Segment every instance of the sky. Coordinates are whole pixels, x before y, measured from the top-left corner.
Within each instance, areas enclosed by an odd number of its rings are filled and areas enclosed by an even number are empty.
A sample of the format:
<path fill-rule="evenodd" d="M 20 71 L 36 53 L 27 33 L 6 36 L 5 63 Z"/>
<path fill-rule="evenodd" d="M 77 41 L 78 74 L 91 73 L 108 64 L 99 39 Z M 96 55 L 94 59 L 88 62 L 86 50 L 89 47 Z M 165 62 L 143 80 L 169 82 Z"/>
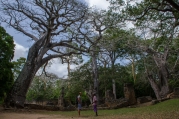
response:
<path fill-rule="evenodd" d="M 102 9 L 107 9 L 107 8 L 109 5 L 109 1 L 103 0 L 86 0 L 84 1 L 88 2 L 89 6 L 92 7 L 96 7 Z"/>
<path fill-rule="evenodd" d="M 13 58 L 14 62 L 15 61 L 21 57 L 25 57 L 26 59 L 28 51 L 28 50 L 31 45 L 32 45 L 32 41 L 29 40 L 29 38 L 11 28 L 6 27 L 6 25 L 2 24 L 1 24 L 10 35 L 13 36 L 14 41 L 16 45 L 15 48 L 14 60 Z M 67 66 L 66 64 L 62 64 L 56 59 L 54 59 L 53 62 L 54 62 L 51 67 L 50 67 L 48 71 L 51 73 L 52 73 L 56 74 L 59 78 L 63 78 L 67 76 Z M 85 0 L 89 5 L 91 7 L 95 7 L 101 9 L 107 9 L 108 5 L 109 7 L 109 2 L 105 0 Z M 74 65 L 71 65 L 70 68 L 73 69 L 77 66 Z"/>

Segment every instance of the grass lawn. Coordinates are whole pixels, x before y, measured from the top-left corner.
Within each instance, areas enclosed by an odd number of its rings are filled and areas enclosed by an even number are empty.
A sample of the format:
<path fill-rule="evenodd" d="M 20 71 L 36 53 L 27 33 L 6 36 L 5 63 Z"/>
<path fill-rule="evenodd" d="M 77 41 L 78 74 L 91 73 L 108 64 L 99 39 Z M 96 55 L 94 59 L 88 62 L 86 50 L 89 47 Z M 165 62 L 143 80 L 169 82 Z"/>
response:
<path fill-rule="evenodd" d="M 99 116 L 96 117 L 94 112 L 92 111 L 94 110 L 81 111 L 81 118 L 98 119 L 179 119 L 179 99 L 172 99 L 154 105 L 142 107 L 132 108 L 123 108 L 111 110 L 98 110 L 98 112 Z M 57 115 L 59 114 L 64 116 L 68 118 L 77 118 L 78 116 L 78 115 L 77 111 L 46 111 L 41 113 L 45 114 L 53 114 Z"/>

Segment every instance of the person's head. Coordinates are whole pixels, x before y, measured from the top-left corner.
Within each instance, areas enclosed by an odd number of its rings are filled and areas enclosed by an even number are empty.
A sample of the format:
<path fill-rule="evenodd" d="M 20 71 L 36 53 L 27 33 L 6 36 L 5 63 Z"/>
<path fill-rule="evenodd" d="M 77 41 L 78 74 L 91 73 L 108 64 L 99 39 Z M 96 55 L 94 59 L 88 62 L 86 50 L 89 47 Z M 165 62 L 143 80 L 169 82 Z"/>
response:
<path fill-rule="evenodd" d="M 81 95 L 81 92 L 79 92 L 79 95 Z"/>
<path fill-rule="evenodd" d="M 94 92 L 93 95 L 94 96 L 97 94 Z"/>

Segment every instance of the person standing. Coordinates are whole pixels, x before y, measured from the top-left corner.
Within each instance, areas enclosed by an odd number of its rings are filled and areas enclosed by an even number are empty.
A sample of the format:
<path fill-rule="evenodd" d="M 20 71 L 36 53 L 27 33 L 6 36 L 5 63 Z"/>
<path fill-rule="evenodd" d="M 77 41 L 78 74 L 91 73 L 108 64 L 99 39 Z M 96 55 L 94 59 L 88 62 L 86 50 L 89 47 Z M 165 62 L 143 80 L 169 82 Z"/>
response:
<path fill-rule="evenodd" d="M 92 105 L 93 103 L 93 109 L 96 114 L 96 116 L 98 116 L 97 109 L 97 100 L 96 93 L 93 93 L 93 100 Z"/>
<path fill-rule="evenodd" d="M 81 97 L 81 92 L 79 92 L 79 94 L 77 98 L 78 102 L 78 115 L 80 116 L 81 107 L 82 105 L 81 106 L 82 102 Z"/>

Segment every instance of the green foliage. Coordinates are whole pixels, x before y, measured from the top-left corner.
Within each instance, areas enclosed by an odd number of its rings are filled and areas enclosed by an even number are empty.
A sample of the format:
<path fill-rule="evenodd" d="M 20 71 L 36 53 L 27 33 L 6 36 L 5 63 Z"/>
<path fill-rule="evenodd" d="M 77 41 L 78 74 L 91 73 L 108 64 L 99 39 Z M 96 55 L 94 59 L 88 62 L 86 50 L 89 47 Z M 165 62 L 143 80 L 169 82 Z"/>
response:
<path fill-rule="evenodd" d="M 14 75 L 14 79 L 18 79 L 17 78 L 21 71 L 25 63 L 26 59 L 27 58 L 19 57 L 21 58 L 17 59 L 17 61 L 14 61 L 12 62 L 14 66 L 12 70 Z"/>
<path fill-rule="evenodd" d="M 6 32 L 4 28 L 0 26 L 0 100 L 4 100 L 4 99 L 6 95 L 10 90 L 12 86 L 14 81 L 13 78 L 13 74 L 11 69 L 13 68 L 13 64 L 11 62 L 12 58 L 13 60 L 14 54 L 14 48 L 15 46 L 12 36 L 11 36 L 7 33 Z"/>
<path fill-rule="evenodd" d="M 146 81 L 144 82 L 145 81 L 141 82 L 143 81 L 139 81 L 135 83 L 134 86 L 135 93 L 136 97 L 149 96 L 153 97 L 154 99 L 155 97 L 155 95 L 153 89 L 151 87 L 150 83 Z"/>
<path fill-rule="evenodd" d="M 169 81 L 169 85 L 172 92 L 175 87 L 179 87 L 179 79 L 175 80 L 174 79 L 170 79 Z"/>
<path fill-rule="evenodd" d="M 41 76 L 36 76 L 33 81 L 30 87 L 26 96 L 27 101 L 34 101 L 32 100 L 39 101 L 50 100 L 54 99 L 58 99 L 59 95 L 60 97 L 61 84 L 62 84 L 61 80 L 57 80 L 57 77 L 53 77 L 53 78 Z"/>
<path fill-rule="evenodd" d="M 86 63 L 72 71 L 70 74 L 70 80 L 67 82 L 66 83 L 65 90 L 66 88 L 66 93 L 65 97 L 68 99 L 71 99 L 72 103 L 75 104 L 75 100 L 79 92 L 82 92 L 82 101 L 85 103 L 89 101 L 89 99 L 88 99 L 86 94 L 86 90 L 90 88 L 93 84 L 90 70 L 91 70 L 90 63 L 88 62 Z"/>
<path fill-rule="evenodd" d="M 129 1 L 126 1 L 125 5 L 118 4 L 117 0 L 111 0 L 111 7 L 110 11 L 112 15 L 118 13 L 119 20 L 122 19 L 125 21 L 131 21 L 134 25 L 135 30 L 135 34 L 141 34 L 140 38 L 137 39 L 129 38 L 124 41 L 124 44 L 121 43 L 122 39 L 119 43 L 119 48 L 123 49 L 128 48 L 130 48 L 129 50 L 125 50 L 124 55 L 129 56 L 133 55 L 137 56 L 139 61 L 135 62 L 135 73 L 137 76 L 137 80 L 142 81 L 141 83 L 139 82 L 135 86 L 137 90 L 137 95 L 143 95 L 142 92 L 148 92 L 149 88 L 148 82 L 145 81 L 145 76 L 141 76 L 144 75 L 149 74 L 156 83 L 156 84 L 161 86 L 166 84 L 160 84 L 163 79 L 161 75 L 170 75 L 168 76 L 163 76 L 171 79 L 165 79 L 169 81 L 169 85 L 173 88 L 175 83 L 177 86 L 178 74 L 178 49 L 174 43 L 178 44 L 176 40 L 178 37 L 178 26 L 179 13 L 176 8 L 173 7 L 168 1 L 156 0 Z M 110 32 L 114 36 L 119 39 L 122 37 Z M 166 72 L 161 70 L 161 67 L 166 70 L 167 74 Z M 117 17 L 111 16 L 115 19 Z M 120 47 L 124 45 L 126 47 Z M 174 1 L 177 3 L 179 1 Z M 125 45 L 129 46 L 131 47 L 127 47 Z M 116 31 L 118 30 L 113 30 Z"/>
<path fill-rule="evenodd" d="M 89 104 L 88 101 L 89 103 L 89 98 L 88 98 L 86 93 L 82 87 L 80 86 L 81 84 L 77 85 L 73 86 L 75 85 L 67 85 L 70 87 L 66 87 L 65 90 L 65 100 L 67 100 L 71 101 L 71 103 L 75 105 L 76 103 L 76 99 L 79 94 L 80 91 L 81 93 L 82 105 L 88 105 Z"/>
<path fill-rule="evenodd" d="M 171 47 L 170 50 L 170 54 L 168 56 L 168 61 L 167 59 L 168 63 L 167 62 L 168 66 L 170 69 L 171 76 L 170 79 L 177 80 L 179 79 L 178 77 L 179 71 L 178 73 L 179 67 L 178 58 L 179 48 L 178 50 L 179 42 L 179 38 L 174 38 L 176 39 L 173 39 L 171 44 L 170 47 Z"/>
<path fill-rule="evenodd" d="M 105 91 L 108 90 L 112 90 L 112 80 L 113 78 L 116 82 L 116 86 L 117 96 L 118 98 L 123 97 L 124 97 L 123 91 L 123 87 L 124 83 L 133 83 L 133 79 L 132 79 L 128 70 L 125 66 L 122 66 L 118 64 L 116 65 L 114 65 L 113 69 L 109 67 L 107 68 L 102 67 L 102 66 L 98 68 L 99 82 L 99 93 L 100 97 L 105 97 Z M 78 94 L 78 92 L 84 92 L 90 88 L 90 85 L 92 88 L 93 84 L 91 74 L 91 70 L 90 63 L 87 63 L 77 68 L 71 72 L 70 79 L 66 86 L 66 98 L 71 99 L 72 99 L 71 101 L 73 102 L 75 98 Z M 82 96 L 87 99 L 83 99 L 84 101 L 88 101 L 89 99 L 84 95 Z"/>
<path fill-rule="evenodd" d="M 115 66 L 114 64 L 113 70 L 111 67 L 107 68 L 99 67 L 99 73 L 98 71 L 99 75 L 99 89 L 101 93 L 100 92 L 100 96 L 104 97 L 105 95 L 105 91 L 107 90 L 111 90 L 112 88 L 112 79 L 114 79 L 116 83 L 116 90 L 117 98 L 124 97 L 123 89 L 124 83 L 133 83 L 132 77 L 131 76 L 129 72 L 127 67 L 119 65 L 120 64 L 116 64 Z"/>

